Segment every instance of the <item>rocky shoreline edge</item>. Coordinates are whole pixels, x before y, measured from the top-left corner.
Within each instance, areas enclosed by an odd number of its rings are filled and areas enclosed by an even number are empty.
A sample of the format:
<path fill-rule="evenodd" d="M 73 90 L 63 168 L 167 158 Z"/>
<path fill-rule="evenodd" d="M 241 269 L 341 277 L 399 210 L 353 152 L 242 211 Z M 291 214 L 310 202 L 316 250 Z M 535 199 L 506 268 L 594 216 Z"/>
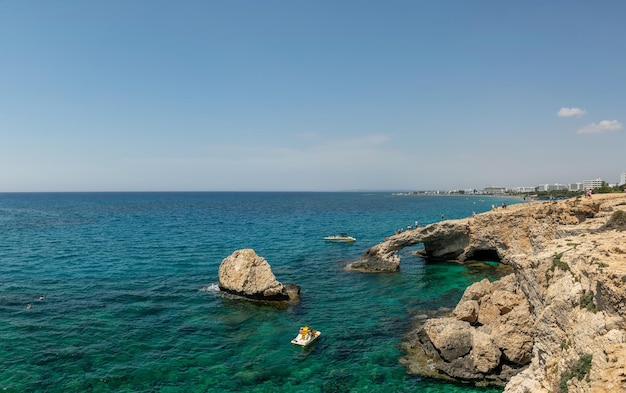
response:
<path fill-rule="evenodd" d="M 425 257 L 436 259 L 454 259 L 462 262 L 482 258 L 499 261 L 512 267 L 513 273 L 495 282 L 484 280 L 468 287 L 455 309 L 447 315 L 431 318 L 417 318 L 411 331 L 407 333 L 402 344 L 405 354 L 400 360 L 408 373 L 485 385 L 504 386 L 504 393 L 605 392 L 626 391 L 626 194 L 598 194 L 590 198 L 535 202 L 515 205 L 460 220 L 445 221 L 393 236 L 366 251 L 359 260 L 349 265 L 348 269 L 370 272 L 399 270 L 398 250 L 414 244 L 423 243 Z"/>

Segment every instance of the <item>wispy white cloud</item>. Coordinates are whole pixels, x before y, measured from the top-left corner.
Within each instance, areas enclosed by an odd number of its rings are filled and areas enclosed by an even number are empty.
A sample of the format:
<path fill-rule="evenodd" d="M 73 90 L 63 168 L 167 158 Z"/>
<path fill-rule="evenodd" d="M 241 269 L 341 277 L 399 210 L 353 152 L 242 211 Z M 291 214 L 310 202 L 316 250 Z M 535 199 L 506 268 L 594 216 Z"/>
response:
<path fill-rule="evenodd" d="M 616 120 L 604 120 L 597 123 L 592 123 L 581 128 L 576 132 L 581 134 L 592 133 L 590 134 L 598 133 L 602 133 L 619 131 L 623 128 L 623 124 Z"/>
<path fill-rule="evenodd" d="M 557 116 L 562 117 L 580 117 L 584 116 L 587 112 L 583 109 L 579 108 L 569 108 L 563 107 L 558 111 Z"/>

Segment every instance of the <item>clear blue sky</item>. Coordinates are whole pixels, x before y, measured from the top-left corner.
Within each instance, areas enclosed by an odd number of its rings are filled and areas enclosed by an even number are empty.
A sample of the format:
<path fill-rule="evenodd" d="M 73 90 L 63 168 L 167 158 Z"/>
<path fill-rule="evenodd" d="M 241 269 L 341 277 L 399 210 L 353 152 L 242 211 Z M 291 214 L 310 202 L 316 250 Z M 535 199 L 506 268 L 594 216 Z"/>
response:
<path fill-rule="evenodd" d="M 183 1 L 135 0 L 0 0 L 0 191 L 269 190 L 403 190 L 480 188 L 490 186 L 534 186 L 544 183 L 568 183 L 600 177 L 613 184 L 626 169 L 626 1 L 465 1 L 273 0 Z"/>

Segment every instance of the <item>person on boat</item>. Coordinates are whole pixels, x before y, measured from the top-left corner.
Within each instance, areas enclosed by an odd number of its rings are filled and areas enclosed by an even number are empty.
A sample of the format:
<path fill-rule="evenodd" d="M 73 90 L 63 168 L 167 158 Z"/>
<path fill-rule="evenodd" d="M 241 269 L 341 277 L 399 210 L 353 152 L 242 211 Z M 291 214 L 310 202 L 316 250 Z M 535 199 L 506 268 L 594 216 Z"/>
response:
<path fill-rule="evenodd" d="M 307 339 L 310 333 L 309 328 L 308 326 L 303 326 L 305 327 L 301 327 L 299 333 L 301 335 L 301 339 Z"/>

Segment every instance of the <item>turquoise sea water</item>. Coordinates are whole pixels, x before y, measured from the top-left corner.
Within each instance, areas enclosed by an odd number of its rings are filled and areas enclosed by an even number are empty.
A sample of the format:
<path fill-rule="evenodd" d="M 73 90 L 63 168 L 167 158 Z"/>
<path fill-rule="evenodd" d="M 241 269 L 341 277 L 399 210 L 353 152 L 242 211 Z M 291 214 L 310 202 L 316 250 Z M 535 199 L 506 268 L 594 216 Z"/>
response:
<path fill-rule="evenodd" d="M 467 285 L 484 278 L 498 279 L 498 268 L 469 268 L 453 263 L 428 263 L 409 250 L 403 252 L 400 273 L 367 274 L 344 271 L 345 265 L 398 229 L 418 221 L 424 225 L 438 220 L 460 218 L 491 209 L 491 204 L 516 200 L 469 196 L 394 196 L 383 193 L 38 193 L 0 195 L 0 392 L 485 392 L 500 392 L 408 376 L 398 360 L 403 354 L 397 346 L 411 325 L 411 316 L 442 307 L 454 307 Z M 302 285 L 301 304 L 279 309 L 224 297 L 217 289 L 217 272 L 221 260 L 240 248 L 252 248 L 267 260 L 279 281 Z M 323 332 L 321 338 L 307 350 L 289 344 L 301 325 L 307 324 Z M 358 239 L 352 244 L 327 243 L 322 237 L 344 231 Z"/>

